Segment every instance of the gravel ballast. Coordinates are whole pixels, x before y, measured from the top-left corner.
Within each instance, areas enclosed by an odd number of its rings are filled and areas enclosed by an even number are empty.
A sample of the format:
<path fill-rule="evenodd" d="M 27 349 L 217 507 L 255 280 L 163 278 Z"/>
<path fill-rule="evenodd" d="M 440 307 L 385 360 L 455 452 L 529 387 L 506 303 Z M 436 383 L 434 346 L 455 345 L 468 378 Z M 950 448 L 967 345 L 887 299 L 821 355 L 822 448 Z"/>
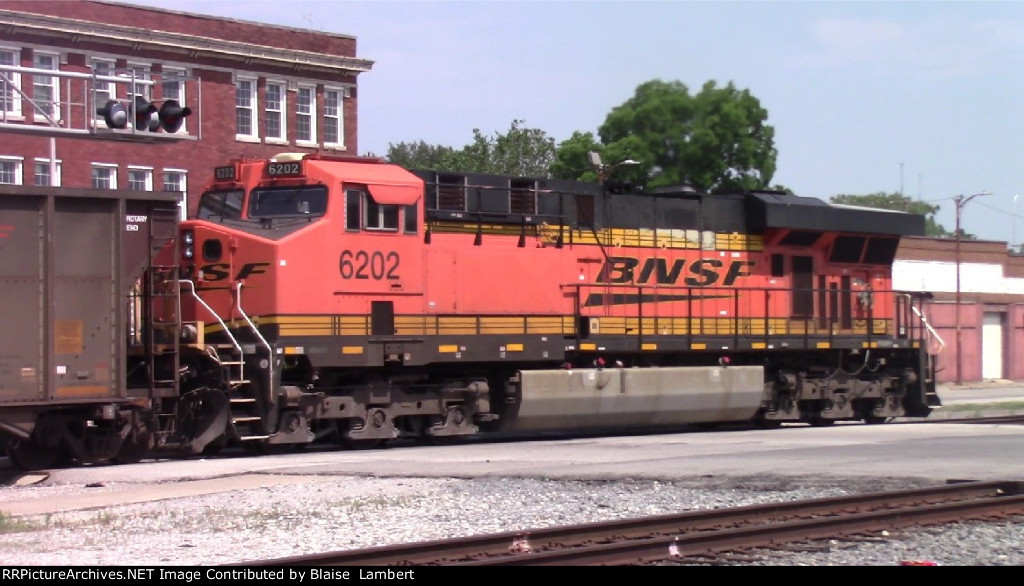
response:
<path fill-rule="evenodd" d="M 379 478 L 324 475 L 302 483 L 41 515 L 0 517 L 0 566 L 98 565 L 103 566 L 210 566 L 400 543 L 666 513 L 910 488 L 924 485 L 919 481 L 894 479 L 845 481 L 829 480 L 702 478 L 685 481 L 619 480 L 611 481 L 514 478 Z M 907 562 L 941 565 L 1024 565 L 1024 518 L 1013 522 L 971 523 L 903 531 L 870 541 L 818 543 L 804 551 L 777 553 L 761 552 L 732 563 L 750 565 L 900 565 Z M 153 485 L 117 483 L 95 486 L 44 484 L 0 487 L 0 501 L 67 498 L 84 493 L 127 489 L 145 491 Z"/>

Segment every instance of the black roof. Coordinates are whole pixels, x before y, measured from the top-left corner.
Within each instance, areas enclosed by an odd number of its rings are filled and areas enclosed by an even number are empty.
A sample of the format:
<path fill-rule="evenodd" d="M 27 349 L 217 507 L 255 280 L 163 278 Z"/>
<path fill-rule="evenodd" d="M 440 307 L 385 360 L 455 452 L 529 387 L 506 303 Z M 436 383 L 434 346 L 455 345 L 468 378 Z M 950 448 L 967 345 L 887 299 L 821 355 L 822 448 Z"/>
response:
<path fill-rule="evenodd" d="M 750 192 L 747 199 L 747 217 L 748 227 L 756 231 L 772 228 L 783 228 L 803 230 L 853 232 L 881 234 L 921 236 L 925 234 L 925 215 L 855 206 L 830 204 L 816 198 L 799 196 L 778 192 Z"/>

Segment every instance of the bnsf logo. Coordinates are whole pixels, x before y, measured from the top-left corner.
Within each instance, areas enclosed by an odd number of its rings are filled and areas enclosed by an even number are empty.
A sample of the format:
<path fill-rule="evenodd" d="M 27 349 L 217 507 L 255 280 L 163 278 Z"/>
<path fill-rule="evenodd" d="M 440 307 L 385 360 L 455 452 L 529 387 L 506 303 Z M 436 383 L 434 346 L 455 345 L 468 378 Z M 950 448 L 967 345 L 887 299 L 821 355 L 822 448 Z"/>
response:
<path fill-rule="evenodd" d="M 230 266 L 226 263 L 212 263 L 200 266 L 200 270 L 203 280 L 208 281 L 218 281 L 227 280 L 230 276 Z M 235 281 L 239 281 L 246 278 L 251 275 L 266 273 L 266 268 L 271 264 L 266 262 L 248 263 L 242 266 L 233 279 Z"/>
<path fill-rule="evenodd" d="M 739 277 L 750 276 L 754 262 L 747 260 L 730 261 L 727 268 L 723 261 L 715 259 L 698 259 L 688 264 L 683 258 L 670 262 L 666 259 L 658 258 L 648 258 L 641 263 L 641 259 L 626 257 L 608 257 L 596 281 L 597 283 L 674 285 L 681 284 L 692 287 L 708 287 L 718 284 L 721 278 L 721 286 L 732 286 Z M 724 279 L 721 277 L 724 269 Z"/>

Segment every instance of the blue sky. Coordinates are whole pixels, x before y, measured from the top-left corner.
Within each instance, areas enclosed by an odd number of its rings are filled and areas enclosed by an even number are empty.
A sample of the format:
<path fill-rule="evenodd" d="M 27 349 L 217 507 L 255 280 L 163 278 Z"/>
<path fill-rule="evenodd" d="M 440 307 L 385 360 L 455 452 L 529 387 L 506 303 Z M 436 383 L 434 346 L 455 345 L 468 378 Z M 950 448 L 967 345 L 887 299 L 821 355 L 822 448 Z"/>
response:
<path fill-rule="evenodd" d="M 814 197 L 896 191 L 942 206 L 937 220 L 951 231 L 955 224 L 954 195 L 991 192 L 963 206 L 962 228 L 985 239 L 1024 243 L 1024 2 L 860 1 L 496 1 L 248 0 L 135 0 L 131 3 L 356 36 L 359 57 L 375 61 L 372 71 L 360 75 L 359 145 L 361 153 L 384 154 L 390 143 L 417 141 L 460 147 L 471 141 L 474 127 L 487 134 L 504 133 L 516 118 L 561 142 L 576 130 L 595 132 L 611 109 L 629 99 L 638 85 L 649 80 L 681 81 L 695 93 L 708 80 L 749 90 L 769 113 L 768 123 L 775 128 L 778 160 L 773 182 Z"/>

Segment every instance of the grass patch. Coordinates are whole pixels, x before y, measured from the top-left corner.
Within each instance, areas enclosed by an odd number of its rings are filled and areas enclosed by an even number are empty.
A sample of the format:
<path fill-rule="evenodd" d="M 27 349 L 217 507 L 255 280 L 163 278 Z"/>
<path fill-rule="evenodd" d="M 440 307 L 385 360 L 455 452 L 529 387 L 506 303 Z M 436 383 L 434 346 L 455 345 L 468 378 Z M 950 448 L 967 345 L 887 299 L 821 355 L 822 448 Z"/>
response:
<path fill-rule="evenodd" d="M 39 525 L 2 512 L 0 512 L 0 533 L 13 533 L 34 531 L 42 528 Z"/>

